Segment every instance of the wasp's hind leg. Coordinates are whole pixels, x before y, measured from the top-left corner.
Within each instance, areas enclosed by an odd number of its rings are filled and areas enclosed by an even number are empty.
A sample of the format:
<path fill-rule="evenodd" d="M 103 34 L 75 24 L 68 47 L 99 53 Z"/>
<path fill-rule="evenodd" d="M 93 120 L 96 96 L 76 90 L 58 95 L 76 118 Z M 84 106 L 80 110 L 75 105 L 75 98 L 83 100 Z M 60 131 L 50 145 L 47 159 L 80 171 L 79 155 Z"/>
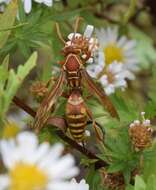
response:
<path fill-rule="evenodd" d="M 102 130 L 97 124 L 93 117 L 93 115 L 90 109 L 86 106 L 86 108 L 87 114 L 92 123 L 93 126 L 95 131 L 96 136 L 98 140 L 103 142 L 104 134 Z"/>

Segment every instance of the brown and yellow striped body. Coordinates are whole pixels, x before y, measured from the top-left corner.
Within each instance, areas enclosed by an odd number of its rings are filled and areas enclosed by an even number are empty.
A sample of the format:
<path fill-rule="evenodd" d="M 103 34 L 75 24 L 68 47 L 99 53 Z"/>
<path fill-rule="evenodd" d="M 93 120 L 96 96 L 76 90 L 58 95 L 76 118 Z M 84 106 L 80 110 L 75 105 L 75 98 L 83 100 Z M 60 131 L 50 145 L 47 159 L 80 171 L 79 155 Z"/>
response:
<path fill-rule="evenodd" d="M 84 138 L 85 130 L 85 129 L 87 125 L 87 114 L 84 102 L 79 91 L 77 90 L 73 90 L 67 102 L 66 107 L 66 118 L 68 126 L 68 128 L 72 137 L 78 142 L 82 142 Z"/>

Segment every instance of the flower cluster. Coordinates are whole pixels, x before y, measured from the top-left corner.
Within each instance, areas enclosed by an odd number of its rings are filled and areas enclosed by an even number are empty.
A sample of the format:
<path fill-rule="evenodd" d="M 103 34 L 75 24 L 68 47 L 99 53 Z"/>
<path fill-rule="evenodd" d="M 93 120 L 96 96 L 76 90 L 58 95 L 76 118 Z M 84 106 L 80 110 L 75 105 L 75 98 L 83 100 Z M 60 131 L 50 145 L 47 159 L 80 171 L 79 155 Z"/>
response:
<path fill-rule="evenodd" d="M 129 135 L 131 139 L 133 145 L 136 151 L 137 150 L 142 150 L 150 146 L 152 142 L 152 138 L 153 130 L 151 127 L 150 121 L 149 119 L 145 119 L 144 116 L 145 112 L 143 112 L 141 113 L 142 119 L 142 121 L 138 120 L 136 120 L 132 123 L 130 124 L 129 129 Z"/>
<path fill-rule="evenodd" d="M 138 70 L 138 61 L 135 55 L 135 49 L 136 42 L 133 40 L 128 40 L 125 36 L 119 37 L 119 33 L 117 28 L 111 29 L 112 28 L 108 28 L 106 29 L 96 30 L 96 33 L 98 40 L 99 47 L 98 48 L 96 57 L 94 57 L 94 61 L 93 63 L 88 65 L 87 67 L 87 71 L 91 77 L 92 77 L 98 80 L 101 84 L 108 95 L 112 93 L 114 93 L 116 88 L 119 88 L 123 90 L 127 87 L 127 83 L 126 79 L 132 80 L 135 78 L 134 73 L 134 72 Z"/>
<path fill-rule="evenodd" d="M 16 139 L 4 140 L 0 140 L 0 150 L 3 162 L 8 172 L 7 174 L 0 174 L 0 190 L 27 190 L 25 189 L 33 190 L 37 189 L 52 190 L 89 190 L 89 186 L 85 183 L 85 179 L 78 183 L 74 180 L 69 180 L 79 173 L 78 167 L 76 167 L 74 163 L 74 158 L 70 154 L 62 155 L 63 149 L 62 144 L 56 144 L 52 147 L 46 142 L 39 144 L 38 140 L 35 134 L 28 132 L 23 132 L 17 135 Z"/>

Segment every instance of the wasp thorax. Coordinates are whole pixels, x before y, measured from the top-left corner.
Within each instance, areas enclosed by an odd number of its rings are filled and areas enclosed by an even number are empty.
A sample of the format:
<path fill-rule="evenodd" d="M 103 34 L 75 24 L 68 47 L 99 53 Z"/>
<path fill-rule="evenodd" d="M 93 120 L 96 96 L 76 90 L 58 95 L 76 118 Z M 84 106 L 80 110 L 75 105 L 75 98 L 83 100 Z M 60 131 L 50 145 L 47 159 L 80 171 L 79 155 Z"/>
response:
<path fill-rule="evenodd" d="M 141 113 L 142 117 L 142 121 L 136 120 L 132 123 L 130 124 L 129 129 L 129 135 L 131 139 L 133 145 L 136 151 L 137 150 L 142 150 L 151 146 L 152 140 L 153 129 L 151 127 L 150 121 L 149 119 L 145 119 L 144 116 L 145 113 L 143 112 Z"/>

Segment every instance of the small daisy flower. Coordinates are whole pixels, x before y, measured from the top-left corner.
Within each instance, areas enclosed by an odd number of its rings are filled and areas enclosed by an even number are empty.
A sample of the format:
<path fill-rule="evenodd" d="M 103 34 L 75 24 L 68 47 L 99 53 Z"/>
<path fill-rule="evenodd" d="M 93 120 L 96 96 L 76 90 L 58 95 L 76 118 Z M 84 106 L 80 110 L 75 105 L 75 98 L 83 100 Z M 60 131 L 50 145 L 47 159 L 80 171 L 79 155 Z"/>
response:
<path fill-rule="evenodd" d="M 89 186 L 83 178 L 78 184 L 77 182 L 74 177 L 71 181 L 71 183 L 73 186 L 73 190 L 89 190 Z M 74 188 L 74 186 L 75 186 L 75 187 Z"/>
<path fill-rule="evenodd" d="M 32 190 L 38 189 L 51 190 L 72 190 L 73 185 L 67 180 L 73 177 L 78 174 L 78 168 L 74 166 L 74 161 L 73 157 L 69 154 L 62 156 L 63 148 L 62 144 L 56 144 L 52 147 L 46 142 L 39 145 L 38 139 L 37 139 L 36 135 L 30 132 L 23 132 L 14 139 L 6 141 L 7 140 L 1 140 L 0 145 L 0 149 L 3 162 L 8 171 L 8 173 L 4 175 L 0 175 L 0 184 L 1 190 L 9 189 L 14 190 L 23 190 L 27 189 Z"/>
<path fill-rule="evenodd" d="M 96 32 L 99 44 L 99 55 L 100 59 L 98 60 L 100 65 L 104 63 L 107 65 L 112 64 L 112 62 L 116 61 L 123 64 L 123 68 L 127 70 L 129 70 L 133 72 L 138 70 L 138 59 L 136 58 L 135 51 L 136 41 L 134 40 L 127 40 L 129 39 L 125 36 L 123 36 L 119 37 L 119 33 L 117 28 L 116 27 L 114 28 L 110 28 L 98 30 L 96 30 Z"/>
<path fill-rule="evenodd" d="M 96 64 L 98 65 L 91 64 L 87 66 L 87 71 L 90 76 L 97 79 L 100 82 L 104 89 L 107 95 L 109 95 L 115 92 L 116 89 L 118 88 L 122 90 L 124 90 L 127 86 L 126 78 L 128 79 L 132 79 L 133 77 L 133 75 L 128 70 L 124 70 L 123 68 L 123 64 L 116 61 L 115 61 L 111 64 L 110 64 L 106 67 L 105 68 L 105 64 Z"/>

